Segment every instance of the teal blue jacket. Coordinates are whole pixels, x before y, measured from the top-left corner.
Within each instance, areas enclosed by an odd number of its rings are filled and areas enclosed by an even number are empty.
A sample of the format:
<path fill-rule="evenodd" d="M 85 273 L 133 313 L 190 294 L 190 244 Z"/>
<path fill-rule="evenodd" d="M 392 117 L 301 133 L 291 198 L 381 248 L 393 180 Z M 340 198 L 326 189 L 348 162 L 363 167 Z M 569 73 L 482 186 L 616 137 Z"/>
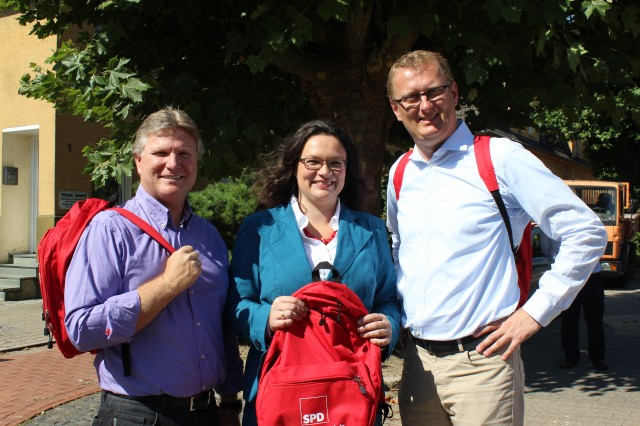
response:
<path fill-rule="evenodd" d="M 268 347 L 266 331 L 272 302 L 278 296 L 289 295 L 312 281 L 312 270 L 307 259 L 299 229 L 291 206 L 287 205 L 256 213 L 247 217 L 243 222 L 236 238 L 232 255 L 228 310 L 234 314 L 235 327 L 240 339 L 250 344 L 249 354 L 245 365 L 244 388 L 244 398 L 251 402 L 255 401 L 258 385 L 258 376 L 261 357 Z M 369 312 L 386 314 L 392 326 L 392 342 L 383 352 L 383 357 L 387 357 L 397 342 L 400 331 L 401 308 L 396 289 L 396 275 L 385 226 L 382 220 L 372 215 L 349 209 L 343 203 L 340 210 L 337 252 L 333 263 L 341 276 L 341 280 L 358 295 Z"/>

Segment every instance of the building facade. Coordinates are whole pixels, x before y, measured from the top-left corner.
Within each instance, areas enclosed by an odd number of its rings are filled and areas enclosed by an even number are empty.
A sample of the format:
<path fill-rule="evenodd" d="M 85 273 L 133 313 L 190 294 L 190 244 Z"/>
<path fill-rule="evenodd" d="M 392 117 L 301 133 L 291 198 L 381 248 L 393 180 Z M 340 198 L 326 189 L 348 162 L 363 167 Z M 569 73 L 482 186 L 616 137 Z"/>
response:
<path fill-rule="evenodd" d="M 90 177 L 83 173 L 86 162 L 82 154 L 82 147 L 97 142 L 107 134 L 102 127 L 86 123 L 82 119 L 58 112 L 48 102 L 26 98 L 18 94 L 21 76 L 30 72 L 30 63 L 44 65 L 45 61 L 58 47 L 60 41 L 56 36 L 41 40 L 29 34 L 30 28 L 22 26 L 17 22 L 18 13 L 0 13 L 0 108 L 0 163 L 2 167 L 2 182 L 0 186 L 0 263 L 6 262 L 10 254 L 35 252 L 39 241 L 46 230 L 53 226 L 57 217 L 62 216 L 76 199 L 90 196 L 92 188 Z"/>
<path fill-rule="evenodd" d="M 506 137 L 519 142 L 527 149 L 535 155 L 557 176 L 564 180 L 574 179 L 583 180 L 589 180 L 594 178 L 593 173 L 587 161 L 583 156 L 584 149 L 581 142 L 561 143 L 549 143 L 535 128 L 530 127 L 523 129 L 517 129 L 513 128 L 505 129 L 492 129 L 487 132 L 492 136 L 501 137 Z"/>

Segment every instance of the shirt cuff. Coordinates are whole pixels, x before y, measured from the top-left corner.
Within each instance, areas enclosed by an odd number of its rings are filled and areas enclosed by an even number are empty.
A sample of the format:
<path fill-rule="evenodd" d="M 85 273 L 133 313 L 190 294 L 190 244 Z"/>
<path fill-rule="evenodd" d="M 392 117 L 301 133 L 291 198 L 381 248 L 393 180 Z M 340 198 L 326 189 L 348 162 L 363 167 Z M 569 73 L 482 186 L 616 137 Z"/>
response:
<path fill-rule="evenodd" d="M 561 313 L 561 309 L 550 305 L 548 301 L 540 291 L 536 291 L 523 306 L 523 310 L 527 313 L 542 326 L 545 327 L 549 325 L 553 319 Z"/>

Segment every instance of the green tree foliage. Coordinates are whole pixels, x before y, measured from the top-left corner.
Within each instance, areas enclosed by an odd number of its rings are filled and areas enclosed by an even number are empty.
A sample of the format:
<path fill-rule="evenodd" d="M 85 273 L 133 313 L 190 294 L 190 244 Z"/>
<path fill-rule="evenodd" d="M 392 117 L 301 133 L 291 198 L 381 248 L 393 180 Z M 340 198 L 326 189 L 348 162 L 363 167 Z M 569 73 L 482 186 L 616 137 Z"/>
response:
<path fill-rule="evenodd" d="M 226 178 L 207 186 L 201 191 L 189 193 L 189 202 L 195 213 L 214 224 L 230 250 L 232 247 L 235 236 L 243 219 L 248 215 L 254 212 L 258 203 L 257 198 L 251 188 L 253 180 L 250 173 L 244 171 L 239 178 Z"/>
<path fill-rule="evenodd" d="M 40 37 L 61 33 L 75 25 L 88 30 L 62 46 L 50 59 L 50 71 L 35 67 L 33 75 L 24 77 L 22 93 L 51 101 L 59 108 L 114 126 L 113 137 L 86 151 L 95 180 L 100 181 L 124 168 L 121 158 L 131 129 L 145 114 L 169 103 L 184 108 L 201 124 L 209 152 L 203 171 L 213 178 L 237 173 L 302 121 L 314 117 L 332 119 L 347 129 L 359 145 L 366 171 L 379 184 L 387 143 L 408 146 L 407 135 L 395 125 L 386 97 L 385 85 L 388 68 L 399 55 L 413 48 L 437 49 L 449 58 L 463 97 L 462 102 L 476 107 L 469 119 L 475 129 L 501 125 L 517 126 L 529 123 L 532 101 L 551 108 L 571 106 L 578 99 L 589 104 L 595 113 L 616 117 L 622 113 L 583 96 L 595 90 L 607 97 L 616 91 L 601 82 L 619 84 L 638 74 L 640 66 L 636 53 L 640 28 L 640 8 L 629 0 L 584 0 L 530 1 L 463 0 L 454 2 L 402 0 L 225 0 L 153 1 L 131 0 L 0 0 L 20 11 L 20 22 L 34 24 L 33 33 Z"/>
<path fill-rule="evenodd" d="M 617 84 L 618 92 L 612 95 L 593 93 L 587 96 L 594 100 L 596 105 L 601 105 L 600 110 L 590 101 L 574 102 L 572 107 L 552 110 L 539 108 L 532 116 L 538 126 L 547 134 L 555 135 L 564 140 L 578 140 L 586 142 L 587 156 L 597 178 L 607 180 L 630 182 L 634 198 L 640 198 L 640 168 L 638 164 L 640 160 L 640 87 L 632 83 L 621 86 Z M 615 116 L 602 113 L 602 109 L 608 109 L 616 112 Z"/>

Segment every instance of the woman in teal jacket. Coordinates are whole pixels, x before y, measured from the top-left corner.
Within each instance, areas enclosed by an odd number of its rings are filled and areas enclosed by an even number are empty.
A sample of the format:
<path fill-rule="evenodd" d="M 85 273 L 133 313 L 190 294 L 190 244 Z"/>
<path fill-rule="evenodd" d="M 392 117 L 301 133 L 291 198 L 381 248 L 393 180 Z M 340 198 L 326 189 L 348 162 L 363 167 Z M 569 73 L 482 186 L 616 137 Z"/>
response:
<path fill-rule="evenodd" d="M 343 282 L 358 295 L 370 314 L 360 319 L 361 335 L 383 349 L 383 358 L 389 356 L 400 334 L 400 306 L 396 291 L 396 278 L 385 226 L 381 219 L 360 211 L 371 191 L 362 175 L 355 145 L 345 132 L 331 123 L 324 121 L 312 121 L 301 126 L 277 151 L 263 176 L 264 183 L 260 200 L 263 210 L 244 219 L 235 241 L 231 266 L 231 284 L 229 302 L 240 338 L 251 344 L 245 368 L 243 426 L 256 425 L 255 401 L 258 388 L 258 374 L 262 356 L 267 349 L 273 332 L 305 317 L 307 309 L 302 301 L 289 295 L 312 281 L 312 268 L 321 261 L 329 261 L 339 272 Z"/>

